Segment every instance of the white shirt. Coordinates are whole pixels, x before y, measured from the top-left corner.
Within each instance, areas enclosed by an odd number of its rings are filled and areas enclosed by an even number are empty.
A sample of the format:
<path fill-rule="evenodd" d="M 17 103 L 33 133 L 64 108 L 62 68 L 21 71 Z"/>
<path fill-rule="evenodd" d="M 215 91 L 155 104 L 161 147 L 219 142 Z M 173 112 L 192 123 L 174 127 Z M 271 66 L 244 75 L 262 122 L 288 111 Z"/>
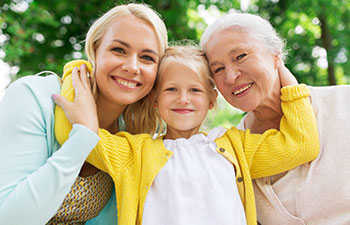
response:
<path fill-rule="evenodd" d="M 215 139 L 220 137 L 227 131 L 223 128 L 214 128 L 207 136 L 200 134 L 195 135 L 188 139 L 164 140 L 164 144 L 166 148 L 174 152 L 173 156 L 169 159 L 167 163 L 156 177 L 150 189 L 146 199 L 143 215 L 143 225 L 193 225 L 195 224 L 208 225 L 218 224 L 223 225 L 241 225 L 246 224 L 244 209 L 239 195 L 235 180 L 235 173 L 233 165 L 226 159 L 216 151 Z"/>

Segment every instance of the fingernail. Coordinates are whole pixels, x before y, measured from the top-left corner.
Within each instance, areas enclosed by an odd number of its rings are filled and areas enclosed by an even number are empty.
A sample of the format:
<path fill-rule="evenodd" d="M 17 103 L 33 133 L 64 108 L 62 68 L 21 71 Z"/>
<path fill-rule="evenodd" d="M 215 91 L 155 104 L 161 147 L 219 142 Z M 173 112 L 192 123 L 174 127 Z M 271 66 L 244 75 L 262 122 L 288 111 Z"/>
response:
<path fill-rule="evenodd" d="M 86 69 L 86 65 L 84 63 L 83 65 L 82 63 L 81 68 Z"/>
<path fill-rule="evenodd" d="M 58 98 L 58 95 L 56 94 L 52 94 L 51 96 L 54 101 Z"/>

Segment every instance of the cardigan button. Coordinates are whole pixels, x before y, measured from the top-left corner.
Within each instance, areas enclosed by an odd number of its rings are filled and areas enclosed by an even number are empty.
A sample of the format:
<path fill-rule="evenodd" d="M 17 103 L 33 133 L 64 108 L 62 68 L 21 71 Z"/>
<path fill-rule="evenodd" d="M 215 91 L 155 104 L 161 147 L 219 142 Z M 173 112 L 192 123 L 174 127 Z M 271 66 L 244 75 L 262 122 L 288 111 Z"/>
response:
<path fill-rule="evenodd" d="M 220 148 L 219 151 L 221 152 L 225 152 L 225 149 L 224 148 Z"/>
<path fill-rule="evenodd" d="M 243 178 L 242 177 L 238 177 L 237 180 L 238 182 L 242 182 L 243 180 Z"/>

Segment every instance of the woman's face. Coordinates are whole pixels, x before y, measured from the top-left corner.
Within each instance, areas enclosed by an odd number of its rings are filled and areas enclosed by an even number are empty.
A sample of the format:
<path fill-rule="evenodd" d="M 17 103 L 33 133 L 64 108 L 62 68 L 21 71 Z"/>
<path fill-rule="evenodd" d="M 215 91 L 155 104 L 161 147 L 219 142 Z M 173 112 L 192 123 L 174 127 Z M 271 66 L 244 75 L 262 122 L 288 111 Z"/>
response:
<path fill-rule="evenodd" d="M 229 104 L 246 112 L 253 111 L 258 107 L 264 105 L 269 98 L 273 90 L 277 85 L 280 89 L 278 75 L 276 70 L 277 66 L 276 62 L 277 58 L 257 39 L 247 33 L 233 29 L 227 29 L 214 34 L 209 41 L 207 45 L 206 55 L 207 55 L 212 73 L 218 89 Z"/>
<path fill-rule="evenodd" d="M 136 102 L 141 99 L 149 93 L 154 83 L 157 72 L 160 50 L 159 42 L 155 33 L 151 26 L 139 19 L 133 16 L 125 16 L 114 19 L 108 26 L 99 46 L 96 50 L 96 79 L 99 92 L 97 101 L 119 106 L 125 106 Z"/>

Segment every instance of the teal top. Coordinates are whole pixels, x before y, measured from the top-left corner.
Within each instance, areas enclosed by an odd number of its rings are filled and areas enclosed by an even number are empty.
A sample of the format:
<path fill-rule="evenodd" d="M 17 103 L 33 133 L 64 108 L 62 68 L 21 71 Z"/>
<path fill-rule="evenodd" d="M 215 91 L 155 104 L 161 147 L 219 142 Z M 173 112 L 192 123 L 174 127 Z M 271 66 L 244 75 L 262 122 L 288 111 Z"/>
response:
<path fill-rule="evenodd" d="M 46 77 L 34 76 L 28 76 L 15 81 L 7 90 L 5 95 L 0 103 L 0 224 L 13 225 L 23 224 L 30 225 L 44 224 L 53 217 L 76 179 L 85 160 L 90 152 L 99 141 L 98 135 L 83 125 L 74 125 L 69 138 L 65 144 L 60 146 L 54 136 L 54 103 L 50 95 L 60 93 L 60 82 L 57 76 L 51 75 Z M 106 224 L 117 224 L 117 215 L 115 197 L 114 192 L 107 205 L 99 215 L 85 224 L 89 225 Z"/>

